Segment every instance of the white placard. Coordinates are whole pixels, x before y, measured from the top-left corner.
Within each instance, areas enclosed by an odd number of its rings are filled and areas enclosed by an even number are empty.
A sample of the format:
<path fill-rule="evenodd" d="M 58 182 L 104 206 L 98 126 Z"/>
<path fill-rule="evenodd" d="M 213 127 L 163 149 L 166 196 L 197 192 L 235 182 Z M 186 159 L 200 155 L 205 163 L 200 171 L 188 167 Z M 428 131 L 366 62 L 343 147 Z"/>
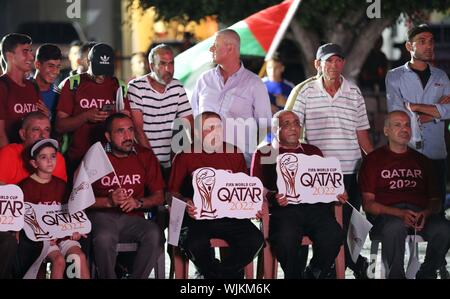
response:
<path fill-rule="evenodd" d="M 84 211 L 79 211 L 71 214 L 68 212 L 67 205 L 52 205 L 34 204 L 26 202 L 24 219 L 25 223 L 24 228 L 26 234 L 29 239 L 35 241 L 39 241 L 57 239 L 72 235 L 75 231 L 81 234 L 88 234 L 91 230 L 91 223 Z"/>
<path fill-rule="evenodd" d="M 172 202 L 170 210 L 169 230 L 168 233 L 168 243 L 175 246 L 178 246 L 179 238 L 180 233 L 183 220 L 186 207 L 186 203 L 183 201 L 175 197 L 172 197 Z"/>
<path fill-rule="evenodd" d="M 9 184 L 11 185 L 6 185 L 0 186 L 0 231 L 18 231 L 22 229 L 24 225 L 24 208 L 23 193 L 21 189 L 16 185 Z"/>
<path fill-rule="evenodd" d="M 213 168 L 208 168 L 204 167 L 196 170 L 193 174 L 192 182 L 194 190 L 194 196 L 193 198 L 194 204 L 197 209 L 196 219 L 214 219 L 227 217 L 232 218 L 245 219 L 254 218 L 259 210 L 262 208 L 263 194 L 263 186 L 261 182 L 258 178 L 249 176 L 243 173 L 233 173 L 223 170 L 217 170 Z"/>
<path fill-rule="evenodd" d="M 327 203 L 337 201 L 337 195 L 345 192 L 343 177 L 340 163 L 338 159 L 334 157 L 323 158 L 317 155 L 307 156 L 309 155 L 290 153 L 285 153 L 277 156 L 277 186 L 279 194 L 285 194 L 288 200 L 289 204 L 294 204 L 307 203 L 312 204 L 320 202 Z"/>

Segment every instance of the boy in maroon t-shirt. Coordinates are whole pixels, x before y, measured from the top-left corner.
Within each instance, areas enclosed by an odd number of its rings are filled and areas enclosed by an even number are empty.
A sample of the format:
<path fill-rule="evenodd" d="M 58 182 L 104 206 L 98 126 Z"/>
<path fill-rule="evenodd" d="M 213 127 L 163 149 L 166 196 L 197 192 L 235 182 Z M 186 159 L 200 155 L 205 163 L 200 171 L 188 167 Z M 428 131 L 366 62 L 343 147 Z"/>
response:
<path fill-rule="evenodd" d="M 189 152 L 180 152 L 174 157 L 169 184 L 169 192 L 174 195 L 187 201 L 187 212 L 190 217 L 185 217 L 183 232 L 180 236 L 180 243 L 201 274 L 206 278 L 243 278 L 243 268 L 253 260 L 263 246 L 263 235 L 249 219 L 242 219 L 226 218 L 210 220 L 195 220 L 196 210 L 192 201 L 193 194 L 192 181 L 192 173 L 200 167 L 211 167 L 230 171 L 234 173 L 240 172 L 247 173 L 247 169 L 244 156 L 237 148 L 223 142 L 223 132 L 221 119 L 219 115 L 213 112 L 204 112 L 196 117 L 195 124 L 195 132 L 196 140 L 202 140 L 201 152 L 195 152 L 195 145 L 193 145 Z M 214 251 L 210 246 L 210 238 L 218 238 L 223 239 L 231 246 L 226 258 L 219 262 L 214 256 Z"/>
<path fill-rule="evenodd" d="M 30 81 L 25 78 L 32 70 L 34 59 L 31 46 L 32 41 L 30 37 L 26 35 L 16 33 L 12 33 L 3 37 L 1 44 L 1 53 L 7 64 L 5 74 L 0 77 L 0 148 L 9 143 L 20 143 L 20 139 L 18 133 L 22 120 L 28 113 L 39 110 L 49 117 L 50 114 L 49 109 L 45 106 L 44 102 L 40 99 L 39 88 Z"/>
<path fill-rule="evenodd" d="M 31 158 L 30 163 L 35 170 L 33 174 L 18 184 L 24 194 L 24 201 L 36 204 L 61 204 L 66 195 L 66 183 L 62 180 L 52 175 L 56 165 L 56 157 L 58 146 L 57 140 L 52 139 L 43 139 L 38 141 L 31 147 L 30 154 Z M 76 232 L 69 238 L 50 240 L 50 246 L 48 250 L 46 258 L 51 262 L 51 279 L 63 279 L 65 267 L 65 257 L 73 254 L 79 256 L 80 266 L 80 279 L 89 279 L 89 269 L 86 258 L 78 241 L 82 235 Z"/>
<path fill-rule="evenodd" d="M 423 236 L 428 242 L 425 260 L 415 278 L 436 278 L 436 273 L 450 246 L 450 222 L 445 220 L 439 213 L 441 206 L 430 159 L 408 147 L 408 143 L 411 137 L 410 119 L 407 113 L 400 111 L 392 111 L 387 115 L 384 128 L 384 132 L 388 139 L 389 144 L 378 149 L 369 154 L 363 162 L 359 174 L 359 182 L 363 197 L 363 208 L 374 224 L 370 235 L 382 241 L 382 259 L 386 266 L 388 278 L 405 278 L 404 262 L 405 244 L 405 239 L 408 233 L 417 233 Z"/>
<path fill-rule="evenodd" d="M 135 136 L 134 126 L 130 117 L 121 113 L 117 113 L 108 117 L 105 122 L 106 131 L 105 135 L 108 142 L 106 146 L 107 155 L 114 169 L 115 173 L 103 177 L 93 184 L 93 188 L 96 199 L 95 204 L 90 208 L 89 217 L 92 223 L 92 234 L 93 250 L 99 278 L 116 278 L 115 268 L 117 252 L 116 248 L 118 243 L 124 243 L 135 242 L 139 244 L 134 260 L 131 278 L 142 279 L 147 279 L 156 264 L 157 259 L 162 252 L 164 237 L 158 225 L 153 221 L 146 220 L 143 216 L 144 210 L 162 205 L 164 201 L 163 192 L 164 184 L 158 160 L 151 150 L 134 144 Z"/>
<path fill-rule="evenodd" d="M 111 47 L 102 43 L 93 46 L 89 53 L 89 67 L 88 72 L 68 78 L 60 84 L 61 91 L 57 106 L 56 129 L 58 133 L 71 133 L 71 139 L 67 154 L 67 166 L 70 177 L 77 167 L 84 155 L 92 144 L 98 141 L 104 140 L 104 121 L 111 113 L 120 111 L 128 113 L 130 109 L 128 100 L 123 92 L 123 103 L 121 104 L 116 102 L 117 89 L 121 88 L 119 80 L 114 77 L 114 52 Z"/>

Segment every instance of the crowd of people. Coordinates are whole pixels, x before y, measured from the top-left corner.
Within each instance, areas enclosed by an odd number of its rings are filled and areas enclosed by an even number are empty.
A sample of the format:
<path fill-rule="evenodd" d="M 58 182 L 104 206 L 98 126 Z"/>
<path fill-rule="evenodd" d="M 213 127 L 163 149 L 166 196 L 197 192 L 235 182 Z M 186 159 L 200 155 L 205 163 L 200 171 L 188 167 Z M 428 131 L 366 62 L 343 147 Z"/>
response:
<path fill-rule="evenodd" d="M 1 53 L 6 67 L 0 79 L 0 184 L 16 184 L 23 190 L 25 202 L 37 204 L 67 203 L 76 171 L 89 148 L 100 140 L 114 171 L 92 184 L 96 202 L 85 211 L 93 226 L 88 235 L 77 233 L 65 238 L 52 240 L 49 248 L 29 239 L 24 232 L 0 231 L 0 278 L 22 278 L 43 250 L 47 260 L 52 263 L 51 278 L 63 278 L 67 255 L 74 254 L 79 257 L 80 278 L 116 278 L 117 244 L 133 242 L 139 244 L 131 266 L 130 278 L 148 278 L 164 248 L 165 239 L 163 229 L 154 221 L 145 218 L 145 214 L 167 204 L 173 195 L 188 203 L 178 245 L 204 278 L 243 278 L 245 266 L 259 254 L 265 242 L 262 232 L 248 219 L 225 218 L 210 220 L 197 220 L 193 198 L 192 174 L 198 169 L 205 167 L 249 174 L 260 179 L 264 187 L 270 215 L 269 242 L 287 278 L 333 278 L 334 262 L 341 246 L 345 246 L 345 264 L 358 279 L 368 278 L 368 260 L 360 255 L 355 261 L 351 258 L 346 239 L 353 207 L 363 210 L 373 226 L 371 237 L 381 240 L 383 261 L 389 278 L 405 278 L 404 264 L 405 240 L 409 233 L 418 233 L 428 242 L 425 260 L 415 278 L 448 278 L 445 259 L 450 247 L 450 221 L 444 217 L 446 185 L 444 121 L 450 118 L 450 82 L 446 74 L 433 65 L 433 36 L 429 26 L 421 25 L 410 29 L 405 46 L 411 57 L 406 64 L 388 72 L 385 80 L 388 109 L 384 129 L 389 144 L 374 150 L 369 133 L 370 128 L 364 98 L 358 86 L 343 76 L 346 55 L 338 44 L 328 43 L 318 47 L 314 63 L 318 74 L 295 86 L 283 78 L 284 64 L 278 56 L 267 62 L 268 77 L 263 80 L 245 68 L 240 59 L 240 37 L 233 29 L 218 31 L 210 50 L 216 67 L 200 75 L 189 99 L 181 82 L 174 78 L 174 51 L 163 43 L 150 50 L 147 61 L 144 53 L 134 54 L 134 76 L 126 83 L 114 76 L 114 49 L 103 43 L 75 44 L 73 69 L 58 86 L 62 55 L 57 45 L 45 44 L 39 47 L 34 58 L 30 36 L 14 33 L 4 36 L 1 42 Z M 337 223 L 333 210 L 335 203 L 291 204 L 277 188 L 276 155 L 291 153 L 337 158 L 341 164 L 345 192 L 337 196 L 338 204 L 343 204 L 343 227 Z M 209 244 L 211 238 L 221 238 L 229 244 L 228 253 L 218 260 Z M 313 257 L 307 266 L 308 249 L 298 241 L 306 235 L 313 241 Z M 89 271 L 88 260 L 95 260 L 95 274 Z M 195 143 L 201 144 L 200 151 L 196 151 Z"/>

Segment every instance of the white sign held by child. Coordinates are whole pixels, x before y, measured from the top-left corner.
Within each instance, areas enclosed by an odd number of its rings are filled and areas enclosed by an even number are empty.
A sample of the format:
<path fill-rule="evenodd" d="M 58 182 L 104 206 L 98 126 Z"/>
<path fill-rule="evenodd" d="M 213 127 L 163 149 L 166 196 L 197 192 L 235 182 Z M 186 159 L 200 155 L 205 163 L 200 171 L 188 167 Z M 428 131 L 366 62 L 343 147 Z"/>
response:
<path fill-rule="evenodd" d="M 263 200 L 263 186 L 261 182 L 258 178 L 249 176 L 243 173 L 233 173 L 223 170 L 217 170 L 213 168 L 204 167 L 196 170 L 193 174 L 192 182 L 194 190 L 193 202 L 197 210 L 196 219 L 214 219 L 227 217 L 232 218 L 245 219 L 254 218 L 261 209 Z"/>
<path fill-rule="evenodd" d="M 337 195 L 345 192 L 342 170 L 338 159 L 334 157 L 324 158 L 317 155 L 308 156 L 303 154 L 287 153 L 278 156 L 276 169 L 277 171 L 277 186 L 279 194 L 283 194 L 287 197 L 289 204 L 296 204 L 307 203 L 312 204 L 320 202 L 327 203 L 337 201 Z"/>
<path fill-rule="evenodd" d="M 22 229 L 24 225 L 24 207 L 23 192 L 18 186 L 10 184 L 11 185 L 6 185 L 0 186 L 0 231 L 18 231 Z"/>
<path fill-rule="evenodd" d="M 24 220 L 25 222 L 24 229 L 27 236 L 30 240 L 37 241 L 50 240 L 62 238 L 68 236 L 72 236 L 73 233 L 77 232 L 81 234 L 88 234 L 91 230 L 91 223 L 84 211 L 80 211 L 73 213 L 69 213 L 67 205 L 52 205 L 34 204 L 26 202 Z"/>

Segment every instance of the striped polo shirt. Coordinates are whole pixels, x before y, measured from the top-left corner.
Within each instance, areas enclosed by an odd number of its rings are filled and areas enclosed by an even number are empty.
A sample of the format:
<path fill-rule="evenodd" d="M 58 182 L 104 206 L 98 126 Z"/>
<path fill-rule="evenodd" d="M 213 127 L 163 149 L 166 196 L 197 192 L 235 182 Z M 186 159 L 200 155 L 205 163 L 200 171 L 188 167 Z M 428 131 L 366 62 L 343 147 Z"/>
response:
<path fill-rule="evenodd" d="M 357 172 L 357 165 L 361 157 L 360 147 L 358 141 L 356 131 L 370 129 L 364 99 L 358 87 L 341 76 L 342 83 L 339 89 L 333 98 L 327 93 L 323 85 L 322 77 L 317 80 L 307 83 L 297 97 L 293 110 L 300 118 L 301 126 L 305 128 L 305 135 L 307 143 L 317 146 L 323 153 L 325 157 L 335 157 L 340 160 L 342 170 L 344 174 L 351 174 Z"/>
<path fill-rule="evenodd" d="M 164 93 L 160 93 L 153 89 L 148 80 L 147 75 L 135 79 L 129 82 L 128 89 L 128 95 L 131 109 L 136 109 L 141 111 L 143 115 L 143 129 L 148 139 L 153 151 L 164 168 L 170 167 L 171 163 L 170 159 L 171 149 L 172 125 L 175 119 L 192 115 L 192 110 L 187 97 L 186 92 L 180 81 L 174 79 L 167 85 Z"/>

